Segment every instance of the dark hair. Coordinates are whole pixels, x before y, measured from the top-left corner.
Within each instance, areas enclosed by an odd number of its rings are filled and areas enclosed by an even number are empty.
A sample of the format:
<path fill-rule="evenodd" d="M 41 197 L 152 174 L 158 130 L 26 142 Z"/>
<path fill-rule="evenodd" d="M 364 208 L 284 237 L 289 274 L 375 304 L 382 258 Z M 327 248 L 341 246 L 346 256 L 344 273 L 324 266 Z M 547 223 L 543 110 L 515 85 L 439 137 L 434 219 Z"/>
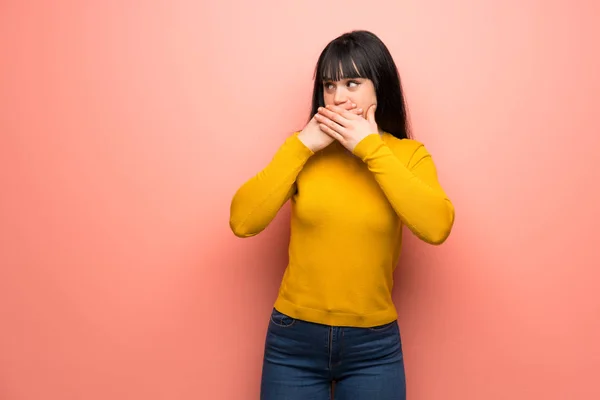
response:
<path fill-rule="evenodd" d="M 314 86 L 312 100 L 311 119 L 317 112 L 319 107 L 324 106 L 323 87 L 323 82 L 328 80 L 337 81 L 342 79 L 361 78 L 370 79 L 374 84 L 377 100 L 377 107 L 375 113 L 375 118 L 379 127 L 384 131 L 400 139 L 409 138 L 411 135 L 407 116 L 407 112 L 399 74 L 395 63 L 389 51 L 383 42 L 374 34 L 368 31 L 356 30 L 342 35 L 331 41 L 323 50 L 316 65 L 314 76 Z"/>

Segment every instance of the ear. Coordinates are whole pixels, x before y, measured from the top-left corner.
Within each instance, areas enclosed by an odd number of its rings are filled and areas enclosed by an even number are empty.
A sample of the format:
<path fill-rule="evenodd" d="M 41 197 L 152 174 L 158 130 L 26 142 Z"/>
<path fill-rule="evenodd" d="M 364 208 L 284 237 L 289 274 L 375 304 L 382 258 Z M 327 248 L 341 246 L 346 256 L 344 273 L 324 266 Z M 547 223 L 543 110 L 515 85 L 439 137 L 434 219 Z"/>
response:
<path fill-rule="evenodd" d="M 372 123 L 375 123 L 375 115 L 376 105 L 374 104 L 368 109 L 366 117 L 367 120 Z"/>

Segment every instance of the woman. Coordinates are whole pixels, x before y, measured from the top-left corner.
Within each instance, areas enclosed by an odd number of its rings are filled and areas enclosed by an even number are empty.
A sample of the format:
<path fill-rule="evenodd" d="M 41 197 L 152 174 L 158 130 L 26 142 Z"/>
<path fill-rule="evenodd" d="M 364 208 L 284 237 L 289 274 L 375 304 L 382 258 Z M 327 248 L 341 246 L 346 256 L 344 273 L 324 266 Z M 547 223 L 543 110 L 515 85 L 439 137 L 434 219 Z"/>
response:
<path fill-rule="evenodd" d="M 454 220 L 454 208 L 438 181 L 432 158 L 421 143 L 410 139 L 403 93 L 396 66 L 388 50 L 378 37 L 368 31 L 352 31 L 330 42 L 320 56 L 316 66 L 311 117 L 304 129 L 288 137 L 267 166 L 238 190 L 231 203 L 230 226 L 237 237 L 252 237 L 265 229 L 286 201 L 291 200 L 291 235 L 289 247 L 289 260 L 272 313 L 266 338 L 261 389 L 261 400 L 331 399 L 331 386 L 335 383 L 335 400 L 397 400 L 406 398 L 405 374 L 397 314 L 392 298 L 393 274 L 400 252 L 403 224 L 426 243 L 441 244 L 449 236 Z"/>

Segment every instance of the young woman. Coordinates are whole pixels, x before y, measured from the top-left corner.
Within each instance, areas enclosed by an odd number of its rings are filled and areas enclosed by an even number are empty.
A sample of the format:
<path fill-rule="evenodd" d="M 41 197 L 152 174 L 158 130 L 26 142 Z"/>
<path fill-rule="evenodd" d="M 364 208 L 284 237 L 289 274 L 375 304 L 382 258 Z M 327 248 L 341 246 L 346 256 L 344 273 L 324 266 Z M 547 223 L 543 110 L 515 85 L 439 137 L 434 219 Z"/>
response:
<path fill-rule="evenodd" d="M 261 389 L 261 400 L 331 399 L 333 382 L 335 400 L 398 400 L 406 398 L 405 371 L 396 309 L 392 300 L 393 273 L 400 253 L 402 226 L 406 227 L 419 238 L 431 244 L 441 244 L 449 235 L 454 222 L 454 208 L 438 181 L 433 160 L 423 144 L 410 139 L 403 93 L 397 68 L 387 48 L 376 35 L 366 31 L 353 31 L 337 38 L 328 44 L 320 56 L 316 66 L 311 116 L 304 129 L 288 137 L 265 168 L 239 188 L 231 203 L 230 227 L 238 237 L 252 237 L 265 229 L 286 201 L 291 200 L 291 233 L 288 263 L 269 323 L 265 347 Z"/>

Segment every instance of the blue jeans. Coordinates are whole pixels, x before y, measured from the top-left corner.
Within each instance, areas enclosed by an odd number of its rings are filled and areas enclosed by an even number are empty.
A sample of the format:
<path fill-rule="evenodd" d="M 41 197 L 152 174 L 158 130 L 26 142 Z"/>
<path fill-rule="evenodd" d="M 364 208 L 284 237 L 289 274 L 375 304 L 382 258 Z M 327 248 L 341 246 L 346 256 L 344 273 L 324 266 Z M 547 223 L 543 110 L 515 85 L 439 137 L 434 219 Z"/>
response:
<path fill-rule="evenodd" d="M 406 400 L 405 370 L 399 328 L 397 321 L 382 326 L 371 328 L 333 327 L 294 319 L 273 309 L 269 325 L 265 344 L 260 400 L 332 400 L 332 383 L 335 382 L 333 399 L 338 400 Z"/>

